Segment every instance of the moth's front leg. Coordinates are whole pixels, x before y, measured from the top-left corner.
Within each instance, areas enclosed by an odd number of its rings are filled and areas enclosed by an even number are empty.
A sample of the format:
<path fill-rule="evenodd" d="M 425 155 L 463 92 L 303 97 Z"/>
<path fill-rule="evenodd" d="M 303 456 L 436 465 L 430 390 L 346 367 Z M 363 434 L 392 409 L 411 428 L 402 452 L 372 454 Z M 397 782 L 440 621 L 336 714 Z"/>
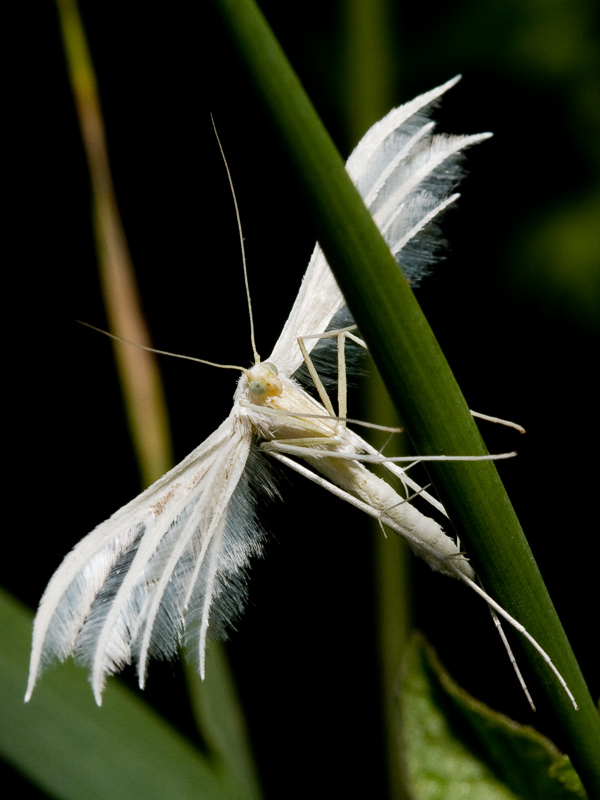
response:
<path fill-rule="evenodd" d="M 366 349 L 365 343 L 351 332 L 356 330 L 356 324 L 345 328 L 299 337 L 297 341 L 314 384 L 321 400 L 331 416 L 339 419 L 341 427 L 345 427 L 347 414 L 347 377 L 345 353 L 345 343 L 348 338 Z M 320 378 L 305 344 L 305 340 L 332 338 L 336 337 L 337 343 L 338 383 L 338 415 L 335 414 L 331 401 Z"/>

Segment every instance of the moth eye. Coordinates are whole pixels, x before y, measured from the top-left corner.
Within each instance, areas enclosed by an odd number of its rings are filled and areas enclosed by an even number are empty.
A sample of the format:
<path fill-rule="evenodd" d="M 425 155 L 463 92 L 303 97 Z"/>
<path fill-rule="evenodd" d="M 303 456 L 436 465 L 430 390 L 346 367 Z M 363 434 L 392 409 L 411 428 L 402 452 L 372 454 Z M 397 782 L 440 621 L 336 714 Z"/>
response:
<path fill-rule="evenodd" d="M 264 382 L 260 380 L 250 380 L 248 386 L 249 384 L 249 389 L 252 394 L 257 395 L 261 395 L 265 394 L 266 390 L 266 386 Z"/>
<path fill-rule="evenodd" d="M 261 365 L 266 368 L 268 368 L 276 377 L 278 374 L 278 369 L 276 365 L 274 363 L 270 362 L 265 362 Z"/>

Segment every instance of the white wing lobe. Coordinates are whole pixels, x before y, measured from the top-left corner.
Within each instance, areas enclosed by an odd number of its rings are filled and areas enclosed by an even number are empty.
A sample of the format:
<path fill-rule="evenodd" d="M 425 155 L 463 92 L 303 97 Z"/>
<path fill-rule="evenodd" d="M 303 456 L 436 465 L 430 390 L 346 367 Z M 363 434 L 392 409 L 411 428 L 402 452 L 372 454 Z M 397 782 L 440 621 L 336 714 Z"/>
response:
<path fill-rule="evenodd" d="M 433 135 L 434 124 L 428 118 L 437 100 L 460 79 L 458 75 L 446 83 L 389 112 L 385 117 L 370 128 L 349 157 L 346 168 L 365 202 L 394 256 L 413 285 L 417 284 L 435 259 L 441 241 L 434 222 L 459 195 L 449 196 L 462 177 L 460 162 L 463 149 L 491 137 L 490 132 L 469 136 Z M 293 375 L 302 363 L 302 355 L 297 345 L 297 338 L 326 331 L 333 316 L 344 307 L 345 302 L 318 243 L 313 252 L 298 295 L 282 332 L 269 359 L 287 376 Z M 309 353 L 316 344 L 315 339 L 306 342 Z"/>

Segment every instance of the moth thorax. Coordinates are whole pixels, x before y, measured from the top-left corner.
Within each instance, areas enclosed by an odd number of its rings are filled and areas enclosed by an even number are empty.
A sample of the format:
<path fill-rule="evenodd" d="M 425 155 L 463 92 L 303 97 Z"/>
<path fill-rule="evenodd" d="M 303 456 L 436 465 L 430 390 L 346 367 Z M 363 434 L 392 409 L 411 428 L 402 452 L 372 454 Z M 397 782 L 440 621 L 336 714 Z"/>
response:
<path fill-rule="evenodd" d="M 249 394 L 251 402 L 258 404 L 264 403 L 271 397 L 282 395 L 283 387 L 277 376 L 278 372 L 277 367 L 273 364 L 269 362 L 264 362 L 256 365 L 249 370 L 247 374 Z"/>

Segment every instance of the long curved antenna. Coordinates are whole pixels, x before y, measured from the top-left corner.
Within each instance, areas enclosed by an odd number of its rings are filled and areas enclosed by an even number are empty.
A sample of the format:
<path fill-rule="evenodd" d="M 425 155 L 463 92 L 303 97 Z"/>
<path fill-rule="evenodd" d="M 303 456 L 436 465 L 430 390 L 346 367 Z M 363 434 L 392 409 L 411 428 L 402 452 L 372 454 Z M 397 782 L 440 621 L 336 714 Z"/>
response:
<path fill-rule="evenodd" d="M 240 240 L 244 277 L 247 299 L 249 315 L 251 342 L 254 356 L 255 364 L 260 364 L 260 357 L 256 349 L 252 308 L 249 285 L 244 242 L 239 209 L 231 175 L 224 151 L 219 138 L 213 116 L 211 115 L 211 120 L 216 138 L 225 167 L 231 191 L 234 204 Z"/>
<path fill-rule="evenodd" d="M 152 353 L 170 356 L 203 364 L 219 368 L 238 370 L 248 376 L 248 370 L 241 366 L 217 363 L 195 357 L 175 353 L 154 348 L 137 343 L 126 339 L 110 332 L 106 331 L 91 324 L 80 320 L 75 320 L 80 324 L 115 340 Z"/>

